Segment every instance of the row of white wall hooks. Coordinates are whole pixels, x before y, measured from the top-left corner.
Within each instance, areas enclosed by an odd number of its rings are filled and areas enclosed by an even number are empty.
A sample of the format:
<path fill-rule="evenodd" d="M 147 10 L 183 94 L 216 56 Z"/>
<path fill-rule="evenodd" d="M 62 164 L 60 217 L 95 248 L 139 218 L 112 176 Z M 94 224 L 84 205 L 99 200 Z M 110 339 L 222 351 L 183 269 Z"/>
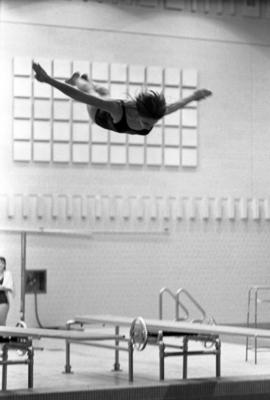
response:
<path fill-rule="evenodd" d="M 170 196 L 166 197 L 160 196 L 84 195 L 46 194 L 0 194 L 0 221 L 7 220 L 62 220 L 114 220 L 168 220 L 166 221 L 188 219 L 193 220 L 197 219 L 204 220 L 270 220 L 270 198 L 251 198 L 243 197 L 239 198 L 231 197 L 200 197 Z"/>
<path fill-rule="evenodd" d="M 269 3 L 257 0 L 251 1 L 245 0 L 241 1 L 237 0 L 217 0 L 213 1 L 209 0 L 132 0 L 110 0 L 111 3 L 116 4 L 122 4 L 133 6 L 154 7 L 158 7 L 170 10 L 179 11 L 198 12 L 207 14 L 211 12 L 220 15 L 224 14 L 233 16 L 236 15 L 240 15 L 246 17 L 255 17 L 264 16 L 263 11 L 268 11 Z M 96 0 L 97 2 L 106 2 L 103 0 Z"/>

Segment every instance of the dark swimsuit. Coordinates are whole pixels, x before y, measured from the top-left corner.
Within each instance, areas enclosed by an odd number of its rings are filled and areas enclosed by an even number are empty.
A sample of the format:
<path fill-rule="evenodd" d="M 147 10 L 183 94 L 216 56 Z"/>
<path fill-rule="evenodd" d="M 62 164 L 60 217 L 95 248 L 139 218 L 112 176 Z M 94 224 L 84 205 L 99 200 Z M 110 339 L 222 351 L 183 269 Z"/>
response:
<path fill-rule="evenodd" d="M 116 123 L 114 123 L 111 115 L 107 112 L 100 109 L 97 109 L 95 116 L 95 123 L 105 129 L 106 129 L 120 133 L 125 133 L 133 135 L 136 135 L 134 134 L 145 136 L 149 134 L 152 129 L 152 128 L 149 130 L 145 129 L 141 130 L 135 130 L 130 128 L 127 123 L 125 106 L 123 101 L 121 101 L 122 113 L 122 117 L 120 121 Z"/>
<path fill-rule="evenodd" d="M 8 301 L 7 296 L 5 291 L 1 290 L 0 291 L 0 304 L 8 304 Z M 3 281 L 3 277 L 1 280 L 0 278 L 0 285 L 2 285 Z"/>

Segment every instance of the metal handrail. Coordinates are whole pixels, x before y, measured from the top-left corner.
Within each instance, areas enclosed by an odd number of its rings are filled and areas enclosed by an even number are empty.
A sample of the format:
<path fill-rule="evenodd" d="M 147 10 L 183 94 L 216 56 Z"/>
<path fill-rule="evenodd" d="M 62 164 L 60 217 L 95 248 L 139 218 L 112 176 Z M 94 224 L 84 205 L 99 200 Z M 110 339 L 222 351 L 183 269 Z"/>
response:
<path fill-rule="evenodd" d="M 164 293 L 166 293 L 170 295 L 173 299 L 175 303 L 175 319 L 176 321 L 183 320 L 187 320 L 189 316 L 189 313 L 186 307 L 182 304 L 178 298 L 177 294 L 174 293 L 168 288 L 165 287 L 161 289 L 159 293 L 159 319 L 162 320 L 163 318 L 163 297 Z M 180 306 L 182 310 L 185 314 L 186 315 L 182 318 L 179 317 L 179 308 Z"/>
<path fill-rule="evenodd" d="M 260 298 L 259 296 L 259 292 L 263 291 L 267 291 L 266 292 L 270 290 L 270 286 L 266 285 L 254 285 L 256 286 L 251 286 L 248 291 L 248 300 L 247 319 L 246 323 L 247 327 L 251 327 L 251 313 L 253 310 L 254 326 L 256 328 L 257 328 L 258 322 L 258 306 L 259 304 L 268 303 L 270 302 L 270 298 Z M 254 350 L 255 364 L 257 364 L 258 341 L 258 337 L 254 337 Z M 246 340 L 246 361 L 248 361 L 248 353 L 250 348 L 249 343 L 249 339 L 250 339 L 247 335 Z"/>
<path fill-rule="evenodd" d="M 193 322 L 203 322 L 207 320 L 207 315 L 205 311 L 201 306 L 187 290 L 183 288 L 179 288 L 176 293 L 176 298 L 179 303 L 180 303 L 180 301 L 179 299 L 181 294 L 185 294 L 191 302 L 199 311 L 202 315 L 202 319 L 193 320 Z"/>

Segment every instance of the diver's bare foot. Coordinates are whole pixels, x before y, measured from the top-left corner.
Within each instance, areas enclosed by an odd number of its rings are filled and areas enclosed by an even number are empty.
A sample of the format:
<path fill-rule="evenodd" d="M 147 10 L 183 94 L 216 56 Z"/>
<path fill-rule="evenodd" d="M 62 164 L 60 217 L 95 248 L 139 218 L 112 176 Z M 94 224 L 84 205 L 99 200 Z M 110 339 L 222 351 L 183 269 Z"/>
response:
<path fill-rule="evenodd" d="M 93 84 L 93 87 L 96 92 L 100 95 L 102 96 L 106 96 L 109 95 L 109 90 L 106 88 L 102 86 L 96 85 L 98 84 Z"/>
<path fill-rule="evenodd" d="M 71 77 L 65 80 L 66 83 L 74 86 L 75 85 L 77 80 L 80 76 L 80 73 L 78 72 L 74 72 Z"/>
<path fill-rule="evenodd" d="M 81 75 L 81 78 L 87 81 L 88 82 L 89 82 L 89 78 L 87 74 L 85 74 L 85 73 Z"/>

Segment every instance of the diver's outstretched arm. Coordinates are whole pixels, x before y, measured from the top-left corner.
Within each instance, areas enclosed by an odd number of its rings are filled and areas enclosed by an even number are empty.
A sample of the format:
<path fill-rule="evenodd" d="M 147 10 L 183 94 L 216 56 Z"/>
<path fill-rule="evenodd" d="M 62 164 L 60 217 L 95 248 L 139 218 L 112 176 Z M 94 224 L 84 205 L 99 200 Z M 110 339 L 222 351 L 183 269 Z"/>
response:
<path fill-rule="evenodd" d="M 170 104 L 166 106 L 166 111 L 165 115 L 167 115 L 179 110 L 180 109 L 181 109 L 191 102 L 195 101 L 199 101 L 213 94 L 212 93 L 212 92 L 206 89 L 198 89 L 200 90 L 196 90 L 192 95 L 178 101 Z"/>

